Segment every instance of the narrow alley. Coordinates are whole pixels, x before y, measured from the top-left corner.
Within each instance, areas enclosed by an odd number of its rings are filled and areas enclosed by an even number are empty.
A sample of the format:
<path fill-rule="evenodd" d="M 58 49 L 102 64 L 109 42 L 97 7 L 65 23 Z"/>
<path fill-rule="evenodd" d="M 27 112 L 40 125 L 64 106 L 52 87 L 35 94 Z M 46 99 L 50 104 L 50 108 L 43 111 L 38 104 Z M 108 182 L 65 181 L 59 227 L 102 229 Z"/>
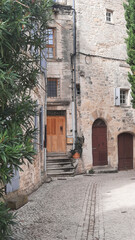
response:
<path fill-rule="evenodd" d="M 19 224 L 14 226 L 14 240 L 56 240 L 60 239 L 75 240 L 134 240 L 135 238 L 134 234 L 135 218 L 135 170 L 125 171 L 117 173 L 92 175 L 93 176 L 86 176 L 82 175 L 68 178 L 54 178 L 52 182 L 44 184 L 35 192 L 29 196 L 29 202 L 17 211 L 17 219 Z"/>

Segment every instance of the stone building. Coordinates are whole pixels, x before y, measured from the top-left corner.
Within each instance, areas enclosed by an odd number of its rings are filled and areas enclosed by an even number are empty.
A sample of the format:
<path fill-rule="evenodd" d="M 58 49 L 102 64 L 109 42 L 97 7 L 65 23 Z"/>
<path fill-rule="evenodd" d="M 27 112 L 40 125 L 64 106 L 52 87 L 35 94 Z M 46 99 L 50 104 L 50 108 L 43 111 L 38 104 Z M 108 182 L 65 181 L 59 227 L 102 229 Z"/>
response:
<path fill-rule="evenodd" d="M 107 0 L 55 0 L 53 8 L 53 18 L 47 30 L 48 35 L 46 48 L 47 62 L 47 88 L 43 78 L 41 77 L 39 87 L 34 91 L 33 96 L 37 100 L 39 112 L 39 116 L 35 116 L 35 125 L 39 130 L 37 138 L 37 155 L 33 165 L 23 165 L 24 172 L 20 172 L 8 187 L 8 193 L 18 189 L 18 193 L 29 193 L 40 185 L 45 175 L 70 174 L 74 174 L 74 166 L 71 162 L 69 155 L 70 149 L 74 149 L 76 136 L 84 138 L 82 157 L 78 162 L 77 172 L 83 172 L 96 167 L 110 167 L 114 169 L 123 170 L 135 168 L 135 139 L 134 135 L 135 129 L 134 111 L 131 106 L 130 85 L 128 81 L 128 73 L 130 69 L 126 62 L 127 57 L 125 40 L 126 36 L 126 24 L 124 16 L 123 0 L 117 0 L 113 1 Z M 46 160 L 46 149 L 43 148 L 43 140 L 47 145 L 47 163 Z M 45 140 L 45 126 L 47 123 L 47 137 Z M 47 100 L 45 97 L 45 90 L 47 93 Z M 44 114 L 47 109 L 47 116 Z"/>
<path fill-rule="evenodd" d="M 135 128 L 134 111 L 131 106 L 130 87 L 128 80 L 128 73 L 130 69 L 126 62 L 127 57 L 125 40 L 126 36 L 126 25 L 124 15 L 123 0 L 114 1 L 106 0 L 75 0 L 56 0 L 54 7 L 54 19 L 50 25 L 49 30 L 52 37 L 53 35 L 53 44 L 47 45 L 48 53 L 48 123 L 47 127 L 48 131 L 48 153 L 67 153 L 72 146 L 72 141 L 75 132 L 74 123 L 77 113 L 77 130 L 78 136 L 84 136 L 83 152 L 82 157 L 82 166 L 85 171 L 97 166 L 109 166 L 115 169 L 123 170 L 126 169 L 131 169 L 135 167 L 135 157 L 134 153 L 135 145 L 134 136 Z M 76 44 L 75 64 L 72 69 L 72 58 L 74 51 L 73 45 L 75 36 Z M 64 133 L 62 139 L 59 134 L 55 133 L 55 127 L 60 129 L 61 134 Z M 61 121 L 60 126 L 58 122 L 62 114 L 64 121 L 61 117 Z M 72 103 L 75 102 L 75 111 L 74 111 Z M 76 26 L 76 35 L 73 33 Z M 75 12 L 74 9 L 74 2 L 75 4 Z"/>

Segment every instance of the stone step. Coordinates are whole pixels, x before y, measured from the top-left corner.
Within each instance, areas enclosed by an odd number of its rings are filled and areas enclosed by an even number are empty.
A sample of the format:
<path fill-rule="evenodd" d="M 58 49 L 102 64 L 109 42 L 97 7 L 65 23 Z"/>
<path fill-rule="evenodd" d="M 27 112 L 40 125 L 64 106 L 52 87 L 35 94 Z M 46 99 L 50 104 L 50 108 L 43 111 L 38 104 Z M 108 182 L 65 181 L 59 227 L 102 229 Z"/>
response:
<path fill-rule="evenodd" d="M 68 159 L 68 154 L 62 153 L 48 153 L 47 156 L 49 158 L 54 158 L 52 157 L 56 158 L 59 157 L 57 158 L 62 158 L 67 157 Z"/>
<path fill-rule="evenodd" d="M 56 165 L 67 165 L 72 163 L 70 161 L 64 162 L 65 161 L 57 162 L 49 162 L 48 160 L 47 165 L 47 166 Z"/>
<path fill-rule="evenodd" d="M 55 163 L 53 164 L 58 163 L 64 163 L 64 161 L 66 165 L 66 162 L 71 162 L 71 160 L 67 159 L 50 159 L 46 161 L 48 162 L 46 163 Z"/>
<path fill-rule="evenodd" d="M 58 173 L 54 172 L 56 173 L 52 172 L 48 173 L 47 175 L 50 177 L 63 176 L 74 176 L 74 171 L 69 171 L 71 172 L 56 172 Z"/>
<path fill-rule="evenodd" d="M 101 173 L 114 173 L 118 172 L 118 169 L 117 168 L 113 168 L 110 166 L 106 165 L 104 166 L 97 166 L 93 167 L 94 173 L 98 173 L 96 174 Z"/>
<path fill-rule="evenodd" d="M 48 171 L 53 170 L 57 171 L 58 170 L 64 170 L 64 171 L 68 169 L 69 171 L 69 169 L 73 169 L 75 168 L 71 166 L 67 167 L 69 166 L 63 167 L 57 167 L 57 168 L 53 166 L 54 167 L 48 167 L 47 169 Z"/>
<path fill-rule="evenodd" d="M 62 156 L 64 157 L 60 156 L 52 156 L 54 157 L 48 156 L 47 159 L 47 161 L 54 160 L 54 161 L 57 160 L 66 160 L 70 158 L 67 156 Z"/>
<path fill-rule="evenodd" d="M 47 159 L 47 175 L 51 177 L 56 175 L 59 176 L 70 175 L 74 174 L 74 167 L 72 165 L 71 158 L 70 160 L 67 154 L 60 154 L 50 153 L 52 154 L 48 154 Z"/>

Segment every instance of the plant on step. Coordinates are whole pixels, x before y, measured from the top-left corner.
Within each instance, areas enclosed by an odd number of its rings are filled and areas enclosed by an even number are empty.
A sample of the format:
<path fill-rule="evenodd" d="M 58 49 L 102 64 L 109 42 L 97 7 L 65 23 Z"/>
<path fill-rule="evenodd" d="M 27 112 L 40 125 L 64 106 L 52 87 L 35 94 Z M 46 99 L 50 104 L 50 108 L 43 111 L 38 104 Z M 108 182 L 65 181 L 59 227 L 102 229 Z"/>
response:
<path fill-rule="evenodd" d="M 135 108 L 135 1 L 133 0 L 127 0 L 127 3 L 124 3 L 125 13 L 126 24 L 128 37 L 127 37 L 126 41 L 127 47 L 127 53 L 128 57 L 127 62 L 130 66 L 131 71 L 132 72 L 128 73 L 128 79 L 131 85 L 131 89 L 132 101 L 133 108 Z"/>
<path fill-rule="evenodd" d="M 89 174 L 94 174 L 95 172 L 93 168 L 92 168 L 89 170 Z"/>
<path fill-rule="evenodd" d="M 75 148 L 70 150 L 71 156 L 73 156 L 76 152 L 80 154 L 80 158 L 82 154 L 82 146 L 84 142 L 84 137 L 83 136 L 81 137 L 77 137 L 75 143 Z"/>
<path fill-rule="evenodd" d="M 33 118 L 36 113 L 36 102 L 32 99 L 31 94 L 37 85 L 38 88 L 38 82 L 40 71 L 40 59 L 41 51 L 45 46 L 45 34 L 48 22 L 51 18 L 52 6 L 52 0 L 1 0 L 0 3 L 0 195 L 3 196 L 3 188 L 10 180 L 12 178 L 14 169 L 21 169 L 22 164 L 24 164 L 24 159 L 31 163 L 35 154 L 32 141 L 34 137 Z M 5 205 L 0 202 L 0 239 L 6 240 L 8 236 L 6 228 L 10 229 L 9 225 L 12 224 L 12 215 L 6 210 Z"/>

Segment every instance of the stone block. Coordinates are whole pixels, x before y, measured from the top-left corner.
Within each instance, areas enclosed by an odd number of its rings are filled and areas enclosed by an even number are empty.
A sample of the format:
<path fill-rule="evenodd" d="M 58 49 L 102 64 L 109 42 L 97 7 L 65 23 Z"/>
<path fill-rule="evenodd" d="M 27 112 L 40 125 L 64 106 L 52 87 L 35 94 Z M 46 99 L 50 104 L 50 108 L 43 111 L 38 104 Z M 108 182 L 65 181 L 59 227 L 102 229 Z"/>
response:
<path fill-rule="evenodd" d="M 23 206 L 27 203 L 28 203 L 28 199 L 27 195 L 21 195 L 11 198 L 7 199 L 6 204 L 7 202 L 7 207 L 13 210 L 16 210 Z"/>

